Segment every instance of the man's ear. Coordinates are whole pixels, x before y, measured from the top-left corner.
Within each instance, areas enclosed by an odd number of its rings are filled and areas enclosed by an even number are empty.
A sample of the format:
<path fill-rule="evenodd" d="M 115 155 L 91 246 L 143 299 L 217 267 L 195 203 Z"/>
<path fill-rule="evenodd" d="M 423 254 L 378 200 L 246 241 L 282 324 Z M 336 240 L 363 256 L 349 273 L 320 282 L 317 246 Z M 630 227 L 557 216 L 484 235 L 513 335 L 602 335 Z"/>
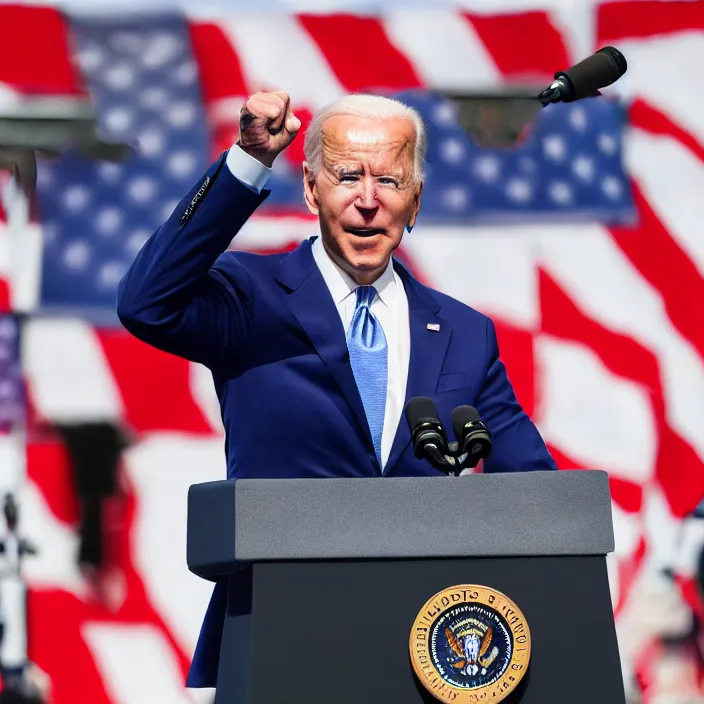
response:
<path fill-rule="evenodd" d="M 411 213 L 406 228 L 409 233 L 412 230 L 416 222 L 420 207 L 421 194 L 423 188 L 423 184 L 421 181 L 416 187 Z"/>
<path fill-rule="evenodd" d="M 315 178 L 307 162 L 303 162 L 303 166 L 304 196 L 307 207 L 310 213 L 317 216 L 319 213 L 315 182 Z"/>

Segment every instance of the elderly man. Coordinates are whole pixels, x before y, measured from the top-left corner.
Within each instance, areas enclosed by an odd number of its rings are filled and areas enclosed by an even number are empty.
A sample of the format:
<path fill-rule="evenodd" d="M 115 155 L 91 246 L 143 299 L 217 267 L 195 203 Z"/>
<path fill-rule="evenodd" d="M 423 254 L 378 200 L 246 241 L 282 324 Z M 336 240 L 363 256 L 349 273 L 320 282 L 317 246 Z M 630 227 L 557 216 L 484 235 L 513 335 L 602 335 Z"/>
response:
<path fill-rule="evenodd" d="M 226 432 L 227 476 L 231 478 L 428 476 L 441 473 L 414 455 L 407 423 L 400 422 L 405 402 L 415 396 L 432 396 L 445 423 L 454 407 L 464 404 L 476 407 L 493 436 L 493 453 L 484 465 L 485 473 L 556 469 L 536 428 L 519 406 L 499 356 L 494 326 L 488 317 L 418 282 L 391 255 L 416 222 L 421 198 L 426 133 L 420 117 L 409 107 L 382 96 L 350 95 L 325 108 L 312 122 L 305 136 L 304 195 L 308 209 L 318 217 L 320 232 L 289 253 L 265 256 L 241 252 L 225 252 L 236 233 L 269 194 L 264 188 L 274 160 L 292 141 L 300 127 L 285 92 L 253 94 L 242 109 L 239 142 L 223 154 L 142 249 L 120 286 L 117 312 L 126 329 L 151 345 L 210 367 L 219 398 Z M 189 686 L 214 686 L 227 595 L 218 583 L 208 609 L 189 677 Z M 246 575 L 242 573 L 242 596 L 247 593 Z M 227 607 L 247 610 L 247 603 Z"/>

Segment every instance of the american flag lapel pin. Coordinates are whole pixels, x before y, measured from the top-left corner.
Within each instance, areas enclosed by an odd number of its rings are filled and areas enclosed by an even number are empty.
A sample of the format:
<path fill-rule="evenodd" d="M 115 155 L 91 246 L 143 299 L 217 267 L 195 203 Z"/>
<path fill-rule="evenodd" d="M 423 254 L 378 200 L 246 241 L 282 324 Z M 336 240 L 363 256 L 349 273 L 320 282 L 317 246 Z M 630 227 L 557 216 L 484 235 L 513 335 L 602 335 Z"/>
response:
<path fill-rule="evenodd" d="M 438 323 L 428 323 L 427 325 L 427 329 L 431 331 L 436 331 L 436 332 L 440 331 L 440 324 Z"/>

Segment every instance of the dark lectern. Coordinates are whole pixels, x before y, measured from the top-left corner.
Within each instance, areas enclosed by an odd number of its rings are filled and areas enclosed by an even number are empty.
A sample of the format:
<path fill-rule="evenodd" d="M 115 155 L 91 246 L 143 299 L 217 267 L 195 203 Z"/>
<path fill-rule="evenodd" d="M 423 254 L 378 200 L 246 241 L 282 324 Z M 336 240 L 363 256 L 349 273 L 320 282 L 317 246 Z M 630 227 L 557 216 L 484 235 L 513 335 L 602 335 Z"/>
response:
<path fill-rule="evenodd" d="M 229 610 L 223 637 L 216 698 L 216 704 L 415 704 L 436 702 L 417 680 L 409 658 L 409 636 L 415 617 L 429 598 L 446 587 L 462 584 L 480 584 L 501 591 L 516 603 L 527 620 L 532 638 L 530 665 L 518 688 L 503 701 L 513 704 L 624 704 L 625 700 L 605 558 L 614 544 L 608 476 L 598 470 L 479 475 L 456 478 L 407 478 L 219 481 L 191 486 L 188 501 L 188 567 L 198 576 L 251 586 L 251 594 L 228 594 L 239 608 Z M 240 608 L 244 597 L 250 608 Z"/>

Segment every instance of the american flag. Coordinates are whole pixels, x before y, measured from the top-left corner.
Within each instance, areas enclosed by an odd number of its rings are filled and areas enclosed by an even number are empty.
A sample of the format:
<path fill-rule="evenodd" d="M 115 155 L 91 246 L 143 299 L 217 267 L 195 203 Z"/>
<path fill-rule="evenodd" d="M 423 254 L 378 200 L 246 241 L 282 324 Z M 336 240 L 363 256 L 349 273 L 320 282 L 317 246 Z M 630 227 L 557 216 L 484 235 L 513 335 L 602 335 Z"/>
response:
<path fill-rule="evenodd" d="M 121 702 L 194 702 L 198 695 L 181 688 L 211 586 L 185 572 L 185 494 L 190 483 L 223 477 L 222 430 L 208 370 L 149 348 L 114 326 L 114 288 L 134 254 L 212 159 L 235 140 L 238 111 L 246 96 L 258 90 L 284 89 L 305 122 L 315 110 L 342 93 L 364 90 L 399 95 L 422 111 L 430 131 L 429 169 L 421 223 L 404 240 L 400 256 L 420 279 L 494 317 L 501 350 L 520 401 L 539 426 L 561 468 L 603 469 L 610 472 L 617 548 L 609 567 L 625 676 L 639 681 L 651 703 L 674 690 L 661 681 L 659 635 L 697 603 L 692 577 L 701 536 L 686 517 L 704 495 L 704 198 L 704 105 L 686 70 L 704 61 L 704 4 L 695 0 L 550 1 L 504 0 L 490 4 L 466 0 L 462 9 L 400 9 L 391 2 L 384 13 L 297 13 L 295 1 L 278 13 L 221 10 L 206 18 L 197 3 L 180 13 L 112 17 L 46 7 L 0 6 L 0 26 L 12 28 L 0 45 L 0 105 L 48 95 L 95 104 L 104 136 L 132 144 L 136 156 L 123 163 L 88 163 L 73 155 L 40 164 L 38 190 L 25 225 L 0 231 L 12 265 L 1 261 L 9 309 L 24 311 L 22 356 L 31 422 L 103 419 L 125 423 L 136 439 L 124 458 L 122 510 L 109 603 L 94 601 L 75 566 L 77 503 L 70 490 L 70 468 L 64 447 L 51 437 L 32 432 L 26 449 L 8 434 L 0 453 L 26 469 L 28 480 L 22 500 L 25 531 L 42 553 L 28 562 L 30 658 L 51 677 L 55 702 Z M 504 86 L 548 84 L 554 74 L 607 43 L 617 46 L 629 60 L 629 72 L 601 99 L 544 109 L 526 139 L 515 150 L 479 149 L 458 125 L 453 105 L 442 94 Z M 233 242 L 233 247 L 265 252 L 291 248 L 314 231 L 315 223 L 301 210 L 300 137 L 277 164 L 270 199 Z M 689 661 L 680 659 L 676 686 L 686 683 Z M 676 572 L 676 582 L 663 581 L 663 567 Z"/>

